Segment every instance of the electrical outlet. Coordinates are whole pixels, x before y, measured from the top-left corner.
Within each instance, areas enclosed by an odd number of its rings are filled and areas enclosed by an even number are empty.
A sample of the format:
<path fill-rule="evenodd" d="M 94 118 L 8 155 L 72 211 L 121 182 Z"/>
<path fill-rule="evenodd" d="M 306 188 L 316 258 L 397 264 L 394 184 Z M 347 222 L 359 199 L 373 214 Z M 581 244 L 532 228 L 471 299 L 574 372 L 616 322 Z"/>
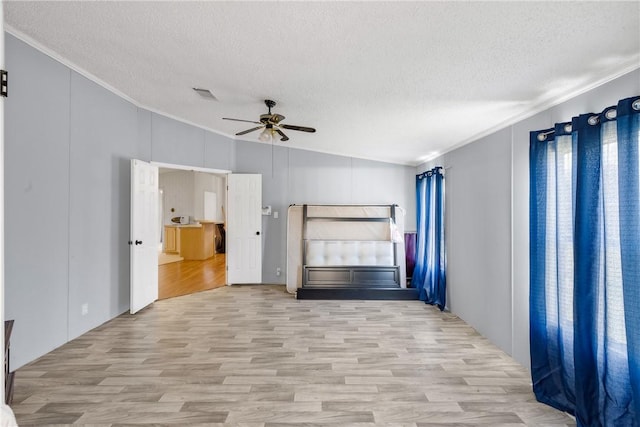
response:
<path fill-rule="evenodd" d="M 277 213 L 279 212 L 275 211 L 273 213 L 273 218 L 276 219 L 277 219 L 279 214 Z"/>
<path fill-rule="evenodd" d="M 88 314 L 89 308 L 88 303 L 83 303 L 81 307 L 81 312 L 83 316 Z"/>
<path fill-rule="evenodd" d="M 278 267 L 276 269 L 276 276 L 280 276 L 281 274 L 281 269 L 282 268 Z"/>

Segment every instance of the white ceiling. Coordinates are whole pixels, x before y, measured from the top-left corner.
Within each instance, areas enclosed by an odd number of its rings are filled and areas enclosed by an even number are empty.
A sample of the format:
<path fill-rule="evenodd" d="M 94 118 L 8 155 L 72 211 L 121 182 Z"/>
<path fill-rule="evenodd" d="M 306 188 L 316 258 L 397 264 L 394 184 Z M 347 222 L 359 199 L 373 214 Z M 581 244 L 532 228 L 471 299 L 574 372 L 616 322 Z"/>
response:
<path fill-rule="evenodd" d="M 266 98 L 279 102 L 273 111 L 287 116 L 284 123 L 318 128 L 316 134 L 288 131 L 290 141 L 284 144 L 304 149 L 412 165 L 419 163 L 640 66 L 640 2 L 146 2 L 8 2 L 4 4 L 6 29 L 141 106 L 226 135 L 249 129 L 251 124 L 221 120 L 226 116 L 256 121 L 267 110 L 262 101 Z M 219 101 L 206 101 L 191 90 L 192 86 L 210 89 Z M 238 138 L 257 141 L 258 131 Z"/>

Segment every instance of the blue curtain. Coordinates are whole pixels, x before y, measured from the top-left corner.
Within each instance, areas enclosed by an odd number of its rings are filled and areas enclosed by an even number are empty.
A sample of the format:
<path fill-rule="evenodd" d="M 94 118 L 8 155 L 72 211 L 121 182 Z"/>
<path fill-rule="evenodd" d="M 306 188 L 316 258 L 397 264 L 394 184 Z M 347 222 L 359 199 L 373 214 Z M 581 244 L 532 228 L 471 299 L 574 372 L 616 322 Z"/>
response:
<path fill-rule="evenodd" d="M 575 415 L 578 426 L 640 426 L 640 204 L 639 181 L 640 96 L 623 100 L 599 114 L 584 114 L 573 118 L 571 122 L 555 124 L 555 128 L 531 132 L 530 137 L 530 337 L 533 389 L 538 400 Z"/>
<path fill-rule="evenodd" d="M 417 236 L 415 265 L 411 285 L 420 290 L 420 299 L 430 304 L 439 306 L 440 310 L 444 310 L 446 303 L 446 264 L 444 230 L 444 171 L 441 166 L 416 176 L 417 214 Z"/>

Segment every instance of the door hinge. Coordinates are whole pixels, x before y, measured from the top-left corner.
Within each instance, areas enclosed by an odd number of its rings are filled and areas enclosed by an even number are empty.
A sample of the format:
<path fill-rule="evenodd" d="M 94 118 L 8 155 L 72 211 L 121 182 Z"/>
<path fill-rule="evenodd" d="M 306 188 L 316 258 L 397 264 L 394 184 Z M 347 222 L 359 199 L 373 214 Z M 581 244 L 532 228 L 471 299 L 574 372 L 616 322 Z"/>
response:
<path fill-rule="evenodd" d="M 8 97 L 8 72 L 5 70 L 0 70 L 0 96 L 4 97 Z"/>

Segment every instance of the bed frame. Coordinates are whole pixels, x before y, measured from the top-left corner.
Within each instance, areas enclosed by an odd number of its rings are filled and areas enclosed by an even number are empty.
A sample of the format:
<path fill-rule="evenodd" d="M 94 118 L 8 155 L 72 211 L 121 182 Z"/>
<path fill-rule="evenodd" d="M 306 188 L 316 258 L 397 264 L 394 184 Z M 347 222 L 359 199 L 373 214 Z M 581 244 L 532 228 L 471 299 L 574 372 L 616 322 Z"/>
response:
<path fill-rule="evenodd" d="M 419 295 L 416 289 L 407 288 L 405 251 L 403 235 L 404 229 L 404 211 L 397 205 L 314 205 L 290 205 L 287 214 L 287 255 L 286 280 L 287 292 L 294 294 L 299 299 L 353 299 L 416 300 Z"/>
<path fill-rule="evenodd" d="M 393 241 L 371 240 L 344 241 L 340 240 L 313 240 L 308 238 L 308 224 L 315 221 L 332 222 L 372 222 L 385 223 L 390 225 L 395 223 L 396 205 L 389 205 L 390 216 L 386 217 L 343 217 L 309 216 L 307 206 L 303 204 L 303 222 L 302 241 L 303 279 L 302 284 L 303 288 L 319 287 L 323 288 L 338 287 L 395 288 L 400 288 L 400 274 L 396 247 Z"/>

